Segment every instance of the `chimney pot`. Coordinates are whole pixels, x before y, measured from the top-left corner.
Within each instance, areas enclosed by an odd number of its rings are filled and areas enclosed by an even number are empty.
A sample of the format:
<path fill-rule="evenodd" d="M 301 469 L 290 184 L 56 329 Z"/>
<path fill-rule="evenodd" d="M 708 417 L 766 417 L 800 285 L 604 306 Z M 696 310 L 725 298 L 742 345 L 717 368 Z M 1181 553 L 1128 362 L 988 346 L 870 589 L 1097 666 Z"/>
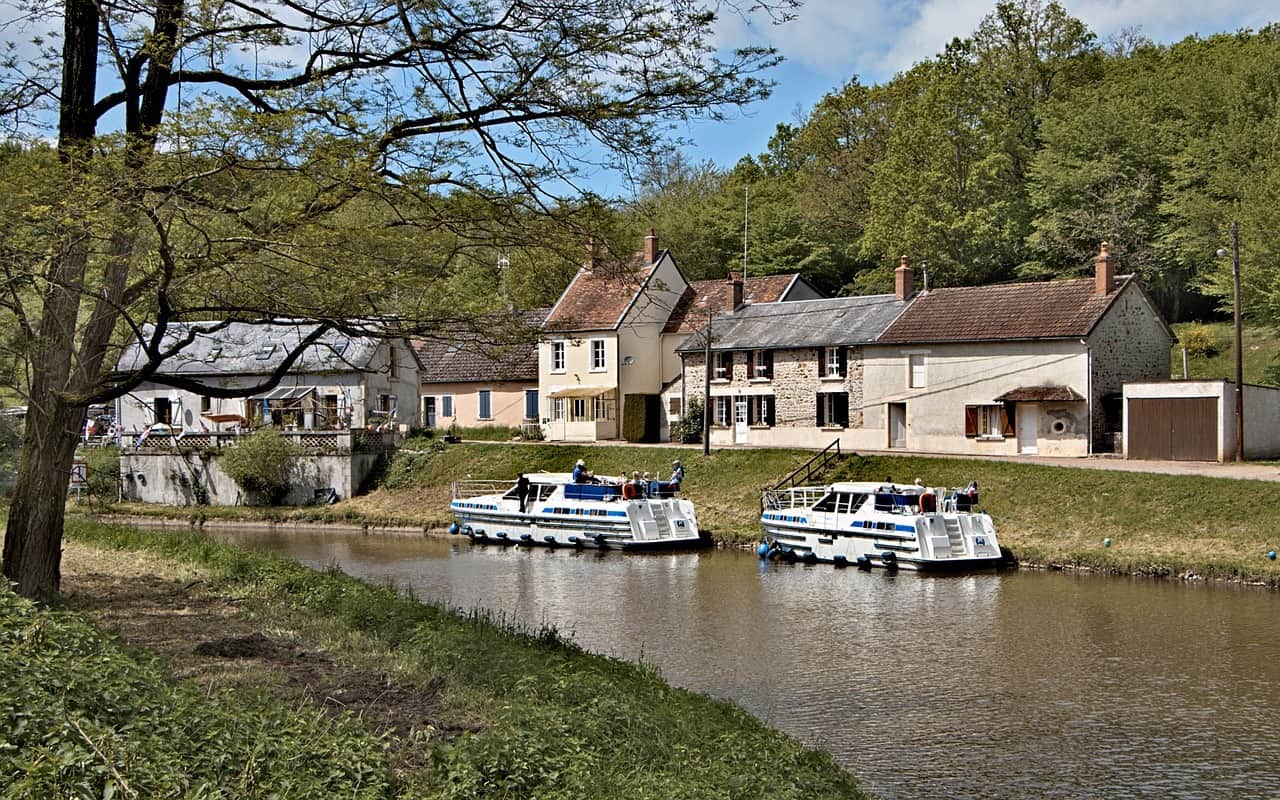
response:
<path fill-rule="evenodd" d="M 657 261 L 659 249 L 659 240 L 654 229 L 650 228 L 649 232 L 645 239 L 644 252 L 644 259 L 646 264 L 652 264 Z"/>
<path fill-rule="evenodd" d="M 1110 252 L 1110 244 L 1104 240 L 1100 246 L 1099 254 L 1094 258 L 1095 274 L 1095 295 L 1108 295 L 1114 288 L 1114 258 Z"/>
<path fill-rule="evenodd" d="M 895 298 L 900 301 L 906 301 L 914 292 L 914 271 L 911 266 L 909 257 L 905 254 L 901 256 L 899 265 L 895 271 Z"/>
<path fill-rule="evenodd" d="M 732 309 L 735 310 L 744 304 L 744 282 L 741 273 L 729 272 L 728 282 L 731 284 L 732 302 Z"/>

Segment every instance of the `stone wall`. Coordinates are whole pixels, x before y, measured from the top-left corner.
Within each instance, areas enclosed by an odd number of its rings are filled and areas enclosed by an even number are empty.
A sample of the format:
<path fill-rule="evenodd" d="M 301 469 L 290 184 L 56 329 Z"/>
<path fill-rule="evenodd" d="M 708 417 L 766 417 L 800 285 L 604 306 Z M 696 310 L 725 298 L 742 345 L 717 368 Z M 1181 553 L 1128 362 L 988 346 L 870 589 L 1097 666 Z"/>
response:
<path fill-rule="evenodd" d="M 1104 442 L 1105 416 L 1103 412 L 1103 398 L 1108 395 L 1120 395 L 1125 383 L 1168 379 L 1170 375 L 1170 351 L 1173 341 L 1158 312 L 1138 286 L 1131 283 L 1123 289 L 1089 337 L 1091 373 L 1090 378 L 1090 404 L 1093 411 L 1091 423 L 1091 437 L 1095 451 L 1106 449 Z"/>
<path fill-rule="evenodd" d="M 843 391 L 849 395 L 849 429 L 863 428 L 864 360 L 862 347 L 848 347 L 847 369 L 844 378 L 820 378 L 818 372 L 821 349 L 811 348 L 773 349 L 773 374 L 771 379 L 750 378 L 750 364 L 742 352 L 733 352 L 732 378 L 711 381 L 711 397 L 729 396 L 772 395 L 775 399 L 776 428 L 805 429 L 798 439 L 794 434 L 784 437 L 789 441 L 798 441 L 813 444 L 829 441 L 831 432 L 842 430 L 838 428 L 817 428 L 816 423 L 816 394 Z M 703 396 L 705 369 L 703 352 L 685 353 L 685 395 L 687 399 Z M 767 428 L 756 426 L 749 435 L 749 441 L 754 444 L 772 443 L 778 436 L 766 434 Z"/>

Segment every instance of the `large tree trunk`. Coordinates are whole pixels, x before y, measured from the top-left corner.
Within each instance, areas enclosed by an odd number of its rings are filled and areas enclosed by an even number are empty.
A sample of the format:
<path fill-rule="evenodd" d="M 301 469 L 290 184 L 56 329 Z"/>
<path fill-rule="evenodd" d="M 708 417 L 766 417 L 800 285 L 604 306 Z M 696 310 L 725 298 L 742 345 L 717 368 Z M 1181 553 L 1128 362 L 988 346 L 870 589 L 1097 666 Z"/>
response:
<path fill-rule="evenodd" d="M 22 453 L 4 541 L 3 569 L 6 579 L 15 584 L 19 594 L 46 602 L 56 595 L 60 586 L 60 562 L 65 506 L 74 454 L 86 411 L 84 407 L 69 407 L 51 397 L 44 402 L 31 407 L 26 422 Z"/>
<path fill-rule="evenodd" d="M 60 563 L 65 504 L 74 454 L 87 407 L 69 404 L 80 304 L 89 254 L 89 234 L 75 222 L 80 212 L 72 199 L 71 223 L 50 264 L 38 328 L 28 341 L 31 382 L 22 450 L 3 548 L 3 573 L 22 595 L 41 600 L 52 599 L 60 588 Z M 95 128 L 96 60 L 99 22 L 97 5 L 91 0 L 65 0 L 63 69 L 59 122 L 59 158 L 66 167 L 67 192 L 70 198 L 79 197 L 81 176 L 88 167 Z"/>

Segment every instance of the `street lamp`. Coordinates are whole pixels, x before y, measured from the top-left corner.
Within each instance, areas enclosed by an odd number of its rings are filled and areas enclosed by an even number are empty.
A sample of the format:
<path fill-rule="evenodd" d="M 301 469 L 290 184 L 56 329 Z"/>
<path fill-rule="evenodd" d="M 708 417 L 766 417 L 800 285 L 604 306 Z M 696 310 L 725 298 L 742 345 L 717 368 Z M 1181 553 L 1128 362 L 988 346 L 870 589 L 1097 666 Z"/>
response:
<path fill-rule="evenodd" d="M 1242 332 L 1240 286 L 1239 221 L 1233 221 L 1230 230 L 1232 237 L 1233 295 L 1234 317 L 1235 377 L 1235 424 L 1236 436 L 1234 461 L 1244 462 L 1244 419 L 1242 352 Z M 1217 255 L 1224 258 L 1228 252 L 1224 249 L 1219 249 Z"/>

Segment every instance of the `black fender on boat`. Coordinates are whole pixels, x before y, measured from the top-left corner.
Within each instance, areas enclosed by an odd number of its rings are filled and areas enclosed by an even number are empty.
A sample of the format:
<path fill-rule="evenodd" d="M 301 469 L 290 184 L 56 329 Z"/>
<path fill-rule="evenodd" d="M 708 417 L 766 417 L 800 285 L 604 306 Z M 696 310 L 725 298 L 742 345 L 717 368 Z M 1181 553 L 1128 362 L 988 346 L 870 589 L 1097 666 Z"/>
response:
<path fill-rule="evenodd" d="M 885 568 L 891 570 L 896 570 L 898 567 L 898 562 L 896 553 L 892 551 L 885 551 L 879 554 Z"/>

